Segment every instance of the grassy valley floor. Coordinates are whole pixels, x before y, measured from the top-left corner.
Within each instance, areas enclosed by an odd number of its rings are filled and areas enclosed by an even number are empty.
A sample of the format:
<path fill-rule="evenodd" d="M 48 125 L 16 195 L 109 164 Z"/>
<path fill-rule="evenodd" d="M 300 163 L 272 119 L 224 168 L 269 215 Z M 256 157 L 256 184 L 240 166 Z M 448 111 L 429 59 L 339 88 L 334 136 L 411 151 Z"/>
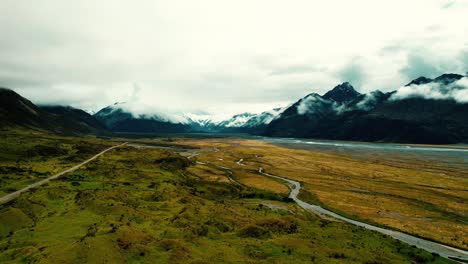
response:
<path fill-rule="evenodd" d="M 0 206 L 0 262 L 9 263 L 209 263 L 376 263 L 450 263 L 450 261 L 412 247 L 380 234 L 330 219 L 323 219 L 302 210 L 287 198 L 288 189 L 281 183 L 261 176 L 255 170 L 260 164 L 269 171 L 290 177 L 296 177 L 307 183 L 305 175 L 312 175 L 309 166 L 323 166 L 322 156 L 307 157 L 311 153 L 282 148 L 254 141 L 218 139 L 214 140 L 184 140 L 175 142 L 159 140 L 139 140 L 139 144 L 152 144 L 156 148 L 139 148 L 130 146 L 114 149 L 78 170 L 22 195 L 17 199 Z M 16 136 L 10 131 L 10 139 L 22 144 L 6 144 L 7 148 L 2 149 L 2 167 L 21 168 L 30 166 L 32 172 L 39 171 L 50 174 L 72 163 L 73 156 L 77 163 L 118 142 L 93 138 L 68 138 L 22 132 Z M 2 189 L 5 193 L 42 177 L 33 173 L 1 171 Z M 320 179 L 311 178 L 305 194 L 332 207 L 338 205 L 327 200 L 326 192 L 327 180 L 316 190 L 314 183 Z M 22 158 L 24 154 L 38 146 L 50 146 L 49 151 Z M 87 152 L 83 156 L 73 155 L 80 152 L 76 144 L 85 144 Z M 234 168 L 232 175 L 228 170 L 211 164 Z M 52 148 L 69 150 L 56 154 Z M 40 160 L 50 165 L 39 168 Z M 338 192 L 345 188 L 337 181 Z M 303 169 L 303 174 L 296 174 L 298 169 Z M 236 163 L 241 157 L 245 161 Z"/>
<path fill-rule="evenodd" d="M 326 153 L 286 148 L 255 140 L 214 140 L 181 140 L 180 143 L 207 149 L 215 147 L 218 151 L 207 151 L 197 156 L 198 160 L 232 168 L 239 181 L 247 185 L 280 193 L 284 192 L 283 188 L 278 186 L 278 182 L 271 179 L 259 178 L 257 171 L 260 166 L 270 173 L 300 181 L 303 187 L 300 196 L 303 200 L 326 207 L 349 217 L 389 227 L 463 249 L 468 249 L 468 181 L 466 167 L 449 165 L 432 160 L 412 159 L 395 156 L 382 158 L 368 157 L 355 157 L 341 153 Z M 242 165 L 235 163 L 242 158 Z"/>

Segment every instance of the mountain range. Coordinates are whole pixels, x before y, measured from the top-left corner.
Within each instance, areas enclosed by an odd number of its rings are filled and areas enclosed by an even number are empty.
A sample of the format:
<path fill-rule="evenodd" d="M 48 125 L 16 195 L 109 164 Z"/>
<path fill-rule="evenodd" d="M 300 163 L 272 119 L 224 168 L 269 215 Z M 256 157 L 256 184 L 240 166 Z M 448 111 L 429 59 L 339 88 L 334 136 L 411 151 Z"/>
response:
<path fill-rule="evenodd" d="M 416 143 L 468 143 L 468 77 L 457 74 L 444 74 L 436 78 L 419 77 L 394 91 L 385 93 L 380 91 L 375 91 L 365 94 L 358 93 L 351 84 L 346 82 L 339 85 L 322 95 L 311 93 L 284 108 L 277 108 L 257 114 L 249 113 L 241 113 L 222 121 L 214 121 L 206 118 L 202 119 L 187 115 L 182 115 L 174 119 L 163 113 L 149 115 L 132 113 L 124 103 L 116 103 L 102 109 L 93 115 L 75 108 L 60 106 L 37 106 L 9 89 L 0 89 L 0 120 L 3 126 L 16 126 L 34 127 L 60 132 L 85 133 L 125 132 L 130 133 L 181 133 L 200 132 L 223 133 L 246 133 L 265 136 L 309 138 L 344 140 Z"/>
<path fill-rule="evenodd" d="M 37 129 L 51 131 L 60 134 L 71 134 L 75 135 L 84 134 L 104 134 L 109 132 L 105 126 L 93 116 L 82 110 L 66 106 L 38 106 L 10 89 L 0 88 L 0 128 L 15 127 L 21 127 L 31 129 Z"/>
<path fill-rule="evenodd" d="M 387 93 L 376 91 L 366 94 L 360 94 L 348 83 L 340 84 L 324 95 L 310 94 L 295 103 L 269 124 L 263 134 L 267 136 L 284 137 L 298 137 L 343 140 L 419 143 L 447 143 L 468 142 L 468 101 L 459 101 L 451 95 L 457 91 L 466 93 L 468 89 L 465 85 L 466 77 L 455 74 L 445 74 L 433 79 L 422 77 L 412 81 L 403 87 L 395 91 Z"/>

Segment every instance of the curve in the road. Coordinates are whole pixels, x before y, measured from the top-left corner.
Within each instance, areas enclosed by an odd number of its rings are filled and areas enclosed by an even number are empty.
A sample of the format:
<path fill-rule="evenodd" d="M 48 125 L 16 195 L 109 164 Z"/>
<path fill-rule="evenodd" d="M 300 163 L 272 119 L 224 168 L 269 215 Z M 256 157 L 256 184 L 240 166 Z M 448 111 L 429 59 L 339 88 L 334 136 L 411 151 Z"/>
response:
<path fill-rule="evenodd" d="M 241 162 L 243 162 L 245 160 L 241 158 L 240 160 L 236 162 L 237 165 L 242 166 L 247 166 Z"/>
<path fill-rule="evenodd" d="M 307 203 L 301 200 L 297 197 L 300 191 L 301 187 L 300 183 L 296 181 L 280 176 L 270 174 L 263 171 L 263 168 L 260 167 L 258 171 L 260 174 L 269 177 L 279 179 L 286 182 L 291 191 L 290 192 L 289 197 L 295 201 L 299 206 L 306 210 L 322 216 L 326 216 L 335 218 L 348 223 L 381 233 L 403 242 L 417 247 L 432 253 L 436 253 L 443 257 L 462 263 L 468 263 L 468 252 L 464 250 L 445 245 L 420 238 L 401 232 L 376 226 L 350 219 L 331 211 L 318 206 Z M 222 169 L 231 171 L 233 169 L 214 164 L 210 164 Z M 243 159 L 238 160 L 235 164 L 243 166 Z M 208 163 L 197 161 L 198 164 L 208 164 Z M 214 151 L 215 152 L 219 151 L 216 147 Z"/>
<path fill-rule="evenodd" d="M 123 146 L 127 144 L 127 142 L 124 143 L 116 146 L 115 146 L 108 148 L 97 154 L 85 161 L 66 170 L 56 174 L 52 176 L 24 187 L 24 188 L 14 192 L 6 195 L 0 198 L 0 203 L 5 203 L 9 201 L 13 200 L 20 196 L 23 193 L 33 188 L 35 188 L 57 178 L 61 177 L 63 175 L 76 170 L 82 166 L 94 160 L 105 153 L 115 148 Z"/>
<path fill-rule="evenodd" d="M 286 182 L 291 191 L 289 197 L 295 201 L 299 206 L 306 210 L 317 214 L 330 216 L 343 221 L 349 223 L 390 236 L 393 238 L 425 250 L 432 253 L 436 253 L 445 258 L 451 259 L 459 262 L 468 263 L 468 252 L 464 250 L 452 247 L 427 240 L 410 235 L 397 231 L 375 226 L 365 223 L 350 219 L 331 211 L 318 206 L 307 203 L 301 200 L 297 197 L 300 191 L 301 187 L 300 183 L 296 181 L 283 177 L 263 172 L 263 168 L 259 168 L 259 173 L 265 176 L 282 180 Z"/>

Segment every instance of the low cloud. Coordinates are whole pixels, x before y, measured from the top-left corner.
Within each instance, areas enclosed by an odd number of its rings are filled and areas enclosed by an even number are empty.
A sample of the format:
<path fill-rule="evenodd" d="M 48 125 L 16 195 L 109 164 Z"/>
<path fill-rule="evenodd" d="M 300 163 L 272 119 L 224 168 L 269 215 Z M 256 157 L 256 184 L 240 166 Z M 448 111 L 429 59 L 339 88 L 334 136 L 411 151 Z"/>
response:
<path fill-rule="evenodd" d="M 449 0 L 445 1 L 442 5 L 441 8 L 446 9 L 451 8 L 449 7 L 455 6 L 453 5 L 457 2 L 454 0 Z"/>
<path fill-rule="evenodd" d="M 364 99 L 360 101 L 360 102 L 356 104 L 356 108 L 360 110 L 368 111 L 374 109 L 377 104 L 379 100 L 379 96 L 380 97 L 383 95 L 382 92 L 378 91 L 374 91 L 365 95 Z"/>
<path fill-rule="evenodd" d="M 231 115 L 241 112 L 261 112 L 296 100 L 312 92 L 321 94 L 340 82 L 349 81 L 361 91 L 381 90 L 389 91 L 418 74 L 432 77 L 434 68 L 445 72 L 460 71 L 459 52 L 466 49 L 466 40 L 460 32 L 466 32 L 468 25 L 460 23 L 466 16 L 468 5 L 458 1 L 448 9 L 442 9 L 440 0 L 396 1 L 299 1 L 294 4 L 284 1 L 219 1 L 213 0 L 191 1 L 97 1 L 87 0 L 68 2 L 57 0 L 45 0 L 35 6 L 22 1 L 6 0 L 0 2 L 1 21 L 0 26 L 0 85 L 13 89 L 37 104 L 64 104 L 91 111 L 96 111 L 115 102 L 126 102 L 137 110 L 146 107 L 167 113 L 197 113 L 204 112 L 208 115 Z M 430 58 L 429 62 L 417 64 L 421 58 Z M 385 53 L 379 54 L 379 50 L 390 44 Z M 463 72 L 468 70 L 468 61 L 466 57 Z M 406 53 L 417 59 L 409 59 L 407 66 Z M 421 54 L 422 46 L 430 51 Z M 400 76 L 397 70 L 405 68 Z M 432 69 L 427 64 L 437 65 Z"/>
<path fill-rule="evenodd" d="M 436 82 L 432 82 L 427 84 L 404 86 L 399 88 L 393 96 L 389 99 L 394 100 L 399 100 L 409 98 L 420 98 L 442 100 L 453 100 L 460 103 L 468 103 L 468 78 L 464 77 L 459 80 L 452 83 L 448 85 L 444 85 Z"/>
<path fill-rule="evenodd" d="M 310 114 L 316 113 L 316 112 L 321 110 L 325 108 L 323 107 L 328 107 L 333 106 L 333 102 L 324 99 L 318 95 L 316 94 L 311 94 L 313 95 L 309 95 L 302 99 L 297 107 L 297 112 L 299 115 Z"/>
<path fill-rule="evenodd" d="M 130 113 L 133 117 L 138 118 L 150 119 L 160 121 L 174 123 L 188 124 L 190 120 L 197 119 L 195 114 L 190 116 L 180 112 L 179 113 L 170 111 L 166 109 L 161 108 L 154 105 L 150 105 L 142 104 L 130 101 L 131 102 L 125 102 L 117 103 L 111 106 L 112 108 L 116 109 L 120 109 L 125 112 Z"/>

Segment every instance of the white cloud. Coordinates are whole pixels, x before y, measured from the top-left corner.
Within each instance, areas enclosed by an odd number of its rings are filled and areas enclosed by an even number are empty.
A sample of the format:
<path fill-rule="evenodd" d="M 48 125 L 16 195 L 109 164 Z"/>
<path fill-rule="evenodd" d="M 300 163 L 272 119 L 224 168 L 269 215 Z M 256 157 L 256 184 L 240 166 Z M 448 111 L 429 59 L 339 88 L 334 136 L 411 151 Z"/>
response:
<path fill-rule="evenodd" d="M 427 84 L 404 86 L 399 88 L 396 92 L 391 98 L 393 100 L 401 100 L 401 99 L 417 97 L 428 99 L 448 99 L 456 101 L 460 103 L 468 103 L 468 77 L 464 77 L 459 80 L 452 83 L 446 86 L 439 84 L 441 83 L 433 82 Z"/>
<path fill-rule="evenodd" d="M 300 115 L 308 114 L 312 114 L 318 111 L 322 110 L 324 105 L 331 105 L 333 104 L 329 101 L 324 99 L 315 94 L 311 94 L 313 95 L 309 95 L 302 99 L 297 107 L 297 113 Z"/>
<path fill-rule="evenodd" d="M 365 96 L 361 101 L 356 104 L 356 108 L 361 110 L 368 111 L 374 108 L 376 105 L 378 101 L 378 98 L 380 91 L 374 91 L 365 95 Z"/>
<path fill-rule="evenodd" d="M 459 1 L 445 9 L 443 0 L 383 1 L 364 0 L 350 1 L 331 0 L 327 1 L 206 0 L 194 1 L 169 0 L 165 1 L 98 1 L 86 0 L 78 1 L 44 0 L 37 6 L 25 1 L 5 0 L 0 2 L 0 86 L 11 87 L 37 103 L 63 103 L 94 111 L 116 101 L 129 101 L 136 83 L 139 88 L 137 106 L 152 106 L 170 113 L 203 111 L 211 113 L 229 115 L 240 112 L 259 112 L 296 100 L 311 92 L 323 93 L 342 81 L 340 72 L 359 58 L 357 67 L 359 71 L 345 71 L 359 80 L 358 91 L 365 92 L 377 89 L 385 91 L 391 90 L 409 80 L 399 71 L 412 62 L 407 58 L 423 56 L 439 71 L 465 71 L 458 55 L 466 49 L 466 33 L 468 24 L 463 23 L 468 12 L 468 3 Z"/>

